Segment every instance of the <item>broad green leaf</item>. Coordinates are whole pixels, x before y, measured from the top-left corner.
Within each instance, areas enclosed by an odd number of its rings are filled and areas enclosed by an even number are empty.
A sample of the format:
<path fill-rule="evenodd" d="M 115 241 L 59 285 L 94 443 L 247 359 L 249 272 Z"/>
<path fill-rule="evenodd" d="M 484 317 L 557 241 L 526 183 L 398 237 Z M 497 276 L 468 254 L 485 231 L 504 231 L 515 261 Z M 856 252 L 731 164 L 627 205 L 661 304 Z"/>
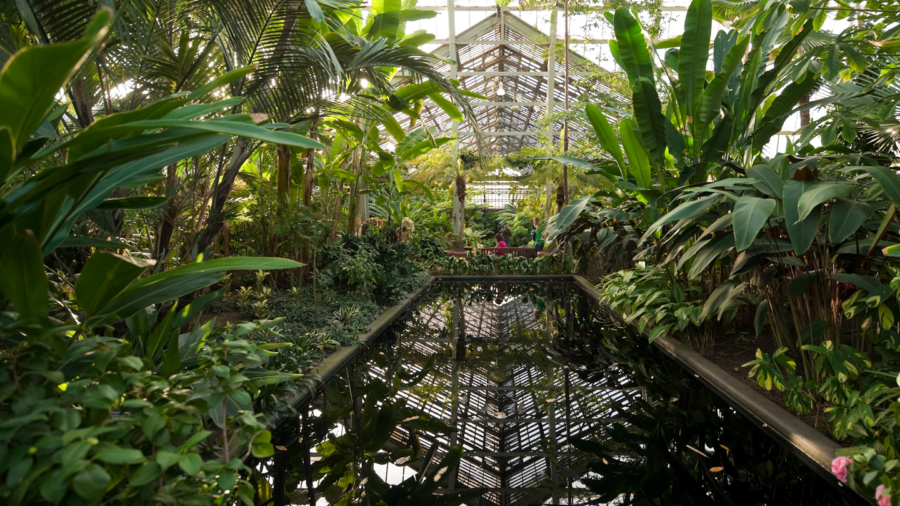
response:
<path fill-rule="evenodd" d="M 135 449 L 119 448 L 111 448 L 100 451 L 93 456 L 95 458 L 109 464 L 136 464 L 145 462 L 144 454 L 139 450 Z"/>
<path fill-rule="evenodd" d="M 310 149 L 325 149 L 324 145 L 305 136 L 289 132 L 275 131 L 253 124 L 242 122 L 219 120 L 196 121 L 192 120 L 170 120 L 162 119 L 154 120 L 135 121 L 92 132 L 96 136 L 116 136 L 128 132 L 140 132 L 151 129 L 174 128 L 183 128 L 245 137 L 275 144 Z M 77 135 L 73 142 L 78 140 Z"/>
<path fill-rule="evenodd" d="M 644 242 L 654 233 L 666 224 L 683 219 L 690 219 L 706 212 L 707 209 L 720 199 L 720 195 L 714 195 L 704 198 L 683 203 L 673 210 L 660 218 L 650 226 L 641 239 L 640 243 Z"/>
<path fill-rule="evenodd" d="M 839 282 L 851 284 L 860 289 L 870 293 L 877 291 L 882 285 L 878 278 L 871 276 L 843 273 L 836 273 L 829 276 L 834 280 Z"/>
<path fill-rule="evenodd" d="M 454 104 L 439 93 L 434 93 L 429 95 L 429 98 L 452 119 L 458 121 L 464 121 L 465 118 L 458 108 Z"/>
<path fill-rule="evenodd" d="M 198 453 L 189 453 L 184 455 L 179 458 L 178 465 L 183 471 L 189 475 L 197 475 L 200 471 L 204 461 Z"/>
<path fill-rule="evenodd" d="M 742 251 L 749 247 L 755 239 L 776 207 L 777 202 L 772 199 L 763 199 L 744 195 L 739 198 L 734 207 L 734 213 L 733 223 L 735 239 L 735 246 L 738 251 Z"/>
<path fill-rule="evenodd" d="M 124 249 L 128 250 L 132 247 L 125 243 L 118 241 L 108 241 L 91 237 L 69 236 L 59 244 L 58 248 L 101 248 Z"/>
<path fill-rule="evenodd" d="M 611 155 L 616 161 L 620 169 L 623 178 L 627 178 L 627 170 L 624 158 L 617 138 L 605 115 L 601 110 L 592 104 L 586 105 L 586 114 L 601 143 L 601 147 Z"/>
<path fill-rule="evenodd" d="M 401 6 L 401 0 L 373 0 L 371 4 L 371 15 L 374 16 L 373 22 L 368 34 L 370 40 L 385 38 L 391 41 L 397 38 L 400 27 Z"/>
<path fill-rule="evenodd" d="M 11 129 L 5 125 L 0 125 L 0 185 L 6 182 L 13 169 L 13 163 L 16 157 L 16 150 L 15 141 Z"/>
<path fill-rule="evenodd" d="M 871 167 L 863 167 L 863 169 L 873 177 L 880 185 L 883 189 L 885 193 L 895 206 L 900 206 L 900 178 L 891 168 L 877 166 Z"/>
<path fill-rule="evenodd" d="M 767 190 L 763 193 L 771 193 L 772 196 L 783 200 L 784 181 L 767 165 L 756 165 L 746 169 L 747 175 L 761 181 L 754 185 L 758 188 L 763 187 Z"/>
<path fill-rule="evenodd" d="M 703 92 L 699 115 L 699 125 L 698 132 L 705 132 L 707 127 L 720 112 L 722 101 L 728 88 L 728 83 L 736 70 L 740 67 L 750 40 L 750 36 L 745 36 L 734 46 L 728 52 L 723 63 L 721 72 L 717 74 Z"/>
<path fill-rule="evenodd" d="M 0 245 L 0 249 L 3 253 L 0 259 L 0 293 L 14 305 L 21 320 L 41 320 L 46 318 L 49 312 L 49 287 L 44 267 L 43 258 L 40 247 L 36 238 L 29 230 L 7 239 L 7 244 Z"/>
<path fill-rule="evenodd" d="M 865 203 L 849 199 L 839 199 L 832 208 L 829 220 L 829 240 L 834 243 L 838 243 L 842 242 L 856 232 L 869 216 L 872 211 L 872 207 Z"/>
<path fill-rule="evenodd" d="M 92 316 L 140 276 L 149 267 L 156 262 L 143 260 L 135 257 L 119 255 L 105 252 L 95 252 L 89 258 L 76 282 L 75 289 L 76 300 L 81 308 L 88 316 Z"/>
<path fill-rule="evenodd" d="M 689 119 L 685 120 L 689 123 L 697 121 L 698 114 L 705 83 L 707 60 L 708 62 L 712 22 L 712 6 L 710 0 L 693 0 L 690 5 L 686 14 L 680 50 L 678 54 L 678 75 L 682 94 L 684 98 L 684 111 Z"/>
<path fill-rule="evenodd" d="M 155 462 L 148 462 L 139 468 L 131 477 L 128 483 L 134 487 L 140 487 L 156 480 L 162 473 L 162 468 Z"/>
<path fill-rule="evenodd" d="M 735 246 L 735 234 L 721 234 L 713 238 L 697 252 L 694 257 L 694 261 L 688 273 L 688 279 L 693 279 L 702 274 L 706 269 L 708 265 Z"/>
<path fill-rule="evenodd" d="M 660 325 L 654 328 L 650 333 L 648 342 L 652 343 L 654 341 L 658 338 L 666 333 L 672 325 L 670 324 L 663 324 L 665 325 Z"/>
<path fill-rule="evenodd" d="M 754 321 L 754 327 L 756 335 L 759 336 L 762 331 L 768 320 L 769 310 L 769 304 L 767 299 L 763 299 L 757 307 L 755 316 Z"/>
<path fill-rule="evenodd" d="M 651 173 L 648 155 L 634 133 L 633 122 L 628 118 L 623 118 L 619 124 L 619 132 L 628 162 L 629 171 L 641 188 L 649 188 L 652 186 Z"/>
<path fill-rule="evenodd" d="M 888 229 L 897 213 L 898 208 L 896 204 L 891 204 L 884 216 L 874 237 L 870 239 L 871 243 L 866 255 L 868 258 L 872 253 L 876 247 L 880 246 L 881 239 Z M 884 252 L 890 251 L 890 246 L 881 250 Z M 842 248 L 837 251 L 840 253 Z M 856 249 L 858 250 L 859 246 L 857 245 Z"/>
<path fill-rule="evenodd" d="M 82 39 L 70 42 L 27 47 L 16 52 L 5 64 L 0 75 L 0 126 L 9 128 L 16 153 L 21 150 L 57 103 L 55 97 L 71 78 L 79 67 L 104 40 L 112 22 L 112 11 L 101 8 L 89 25 Z"/>
<path fill-rule="evenodd" d="M 700 162 L 716 162 L 721 160 L 729 146 L 733 131 L 733 120 L 731 115 L 726 115 L 715 127 L 711 135 L 703 145 L 701 149 L 701 153 Z"/>
<path fill-rule="evenodd" d="M 835 198 L 843 197 L 850 193 L 856 186 L 846 183 L 817 183 L 803 193 L 798 202 L 798 221 L 805 219 L 816 206 Z"/>
<path fill-rule="evenodd" d="M 753 142 L 754 150 L 759 150 L 768 143 L 771 138 L 781 130 L 786 119 L 794 112 L 794 108 L 803 98 L 807 96 L 817 82 L 816 78 L 812 73 L 808 73 L 801 83 L 792 82 L 780 92 L 772 102 L 753 134 Z"/>
<path fill-rule="evenodd" d="M 165 197 L 138 196 L 136 197 L 113 198 L 104 200 L 96 209 L 101 210 L 130 209 L 147 209 L 157 207 L 164 204 L 169 200 Z"/>
<path fill-rule="evenodd" d="M 99 464 L 91 464 L 87 468 L 75 475 L 72 481 L 72 486 L 76 493 L 82 498 L 89 501 L 96 501 L 103 497 L 111 480 L 110 476 Z"/>
<path fill-rule="evenodd" d="M 639 77 L 645 77 L 653 82 L 654 78 L 651 56 L 639 24 L 632 16 L 628 7 L 621 7 L 616 10 L 614 17 L 614 28 L 619 56 L 618 58 L 627 74 L 630 83 L 634 83 Z"/>
<path fill-rule="evenodd" d="M 315 21 L 320 22 L 324 22 L 324 13 L 321 8 L 318 4 L 317 0 L 304 0 L 305 5 L 310 15 Z"/>
<path fill-rule="evenodd" d="M 770 88 L 777 83 L 782 71 L 790 65 L 796 53 L 802 46 L 803 42 L 811 33 L 815 32 L 812 25 L 812 20 L 808 20 L 800 32 L 791 39 L 788 43 L 781 47 L 775 59 L 774 65 L 760 76 L 756 86 L 751 93 L 748 111 L 754 111 L 762 104 L 764 99 L 774 90 Z M 756 66 L 752 69 L 755 73 Z M 774 36 L 774 30 L 771 34 Z"/>
<path fill-rule="evenodd" d="M 106 305 L 94 318 L 98 321 L 116 321 L 129 317 L 143 307 L 172 300 L 221 280 L 224 272 L 234 270 L 261 270 L 295 268 L 303 265 L 290 260 L 278 258 L 248 258 L 232 257 L 193 263 L 150 276 L 130 285 Z"/>
<path fill-rule="evenodd" d="M 816 185 L 816 181 L 799 181 L 790 179 L 784 182 L 783 196 L 784 226 L 788 234 L 795 253 L 800 256 L 807 251 L 817 234 L 820 215 L 820 209 L 815 207 L 803 220 L 798 223 L 799 217 L 799 202 L 804 192 Z"/>
<path fill-rule="evenodd" d="M 633 104 L 634 114 L 643 140 L 650 157 L 661 166 L 665 165 L 666 136 L 665 119 L 662 112 L 662 107 L 653 81 L 645 77 L 640 77 L 633 83 Z"/>
<path fill-rule="evenodd" d="M 595 195 L 590 195 L 572 200 L 571 202 L 560 210 L 555 223 L 556 231 L 556 235 L 564 231 L 577 219 L 590 203 L 594 196 Z"/>

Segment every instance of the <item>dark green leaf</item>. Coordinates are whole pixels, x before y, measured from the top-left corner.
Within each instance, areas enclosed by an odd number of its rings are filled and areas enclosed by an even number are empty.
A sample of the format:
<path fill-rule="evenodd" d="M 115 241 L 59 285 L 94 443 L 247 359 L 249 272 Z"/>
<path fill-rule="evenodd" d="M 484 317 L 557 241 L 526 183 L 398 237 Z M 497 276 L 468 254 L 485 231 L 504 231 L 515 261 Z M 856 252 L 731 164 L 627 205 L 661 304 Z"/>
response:
<path fill-rule="evenodd" d="M 745 195 L 739 198 L 734 207 L 734 213 L 733 224 L 735 239 L 735 246 L 738 251 L 743 251 L 751 245 L 762 228 L 776 207 L 776 201 L 772 199 L 762 199 Z"/>
<path fill-rule="evenodd" d="M 88 260 L 82 272 L 76 281 L 75 290 L 76 299 L 79 305 L 89 316 L 93 316 L 97 311 L 108 303 L 141 275 L 148 267 L 153 265 L 154 261 L 148 261 L 133 257 L 104 252 L 95 252 Z"/>
<path fill-rule="evenodd" d="M 111 479 L 110 475 L 98 464 L 91 464 L 89 467 L 75 475 L 72 481 L 72 486 L 76 493 L 82 498 L 89 501 L 95 501 L 102 498 Z"/>
<path fill-rule="evenodd" d="M 626 166 L 622 152 L 620 148 L 618 139 L 608 121 L 605 114 L 598 108 L 591 104 L 586 105 L 586 114 L 601 143 L 601 147 L 611 155 L 616 160 L 623 178 L 627 178 L 627 173 Z"/>
<path fill-rule="evenodd" d="M 709 58 L 709 50 L 712 22 L 712 6 L 710 0 L 693 0 L 688 9 L 686 16 L 680 50 L 678 54 L 678 75 L 681 89 L 684 99 L 684 111 L 690 118 L 689 123 L 697 121 L 698 114 L 705 82 L 707 62 Z"/>
<path fill-rule="evenodd" d="M 37 240 L 30 230 L 24 233 L 18 234 L 9 239 L 7 244 L 0 245 L 0 251 L 4 251 L 0 258 L 0 292 L 14 305 L 22 320 L 39 320 L 47 317 L 49 310 L 48 292 L 49 288 L 44 268 L 43 257 Z"/>
<path fill-rule="evenodd" d="M 820 215 L 820 209 L 812 210 L 799 224 L 799 202 L 804 192 L 818 183 L 814 181 L 798 181 L 794 179 L 789 179 L 784 184 L 783 196 L 784 224 L 794 250 L 797 255 L 802 255 L 807 251 L 817 234 Z"/>
<path fill-rule="evenodd" d="M 653 81 L 645 77 L 640 77 L 633 83 L 633 102 L 634 114 L 643 140 L 650 157 L 660 165 L 665 166 L 666 135 L 665 118 L 662 112 L 662 107 Z"/>
<path fill-rule="evenodd" d="M 164 204 L 169 200 L 165 197 L 148 197 L 131 197 L 107 199 L 102 202 L 96 209 L 103 210 L 126 209 L 147 209 L 157 207 Z"/>
<path fill-rule="evenodd" d="M 639 77 L 643 77 L 654 80 L 651 56 L 640 27 L 629 11 L 629 7 L 621 7 L 616 10 L 614 17 L 614 28 L 619 56 L 618 59 L 628 75 L 629 82 L 634 83 Z"/>
<path fill-rule="evenodd" d="M 798 221 L 805 219 L 816 206 L 835 198 L 843 197 L 850 193 L 856 186 L 846 183 L 819 183 L 814 185 L 803 193 L 798 202 Z"/>

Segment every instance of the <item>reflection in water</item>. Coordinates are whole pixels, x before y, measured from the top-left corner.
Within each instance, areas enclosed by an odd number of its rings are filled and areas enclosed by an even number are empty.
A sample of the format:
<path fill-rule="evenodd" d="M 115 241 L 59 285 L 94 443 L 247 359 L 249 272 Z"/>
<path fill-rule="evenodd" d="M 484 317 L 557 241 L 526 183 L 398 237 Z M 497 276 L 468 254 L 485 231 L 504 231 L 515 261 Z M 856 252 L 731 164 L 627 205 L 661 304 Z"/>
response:
<path fill-rule="evenodd" d="M 273 460 L 259 463 L 260 504 L 515 505 L 560 504 L 845 504 L 842 495 L 674 364 L 657 354 L 644 340 L 615 325 L 608 315 L 573 284 L 448 284 L 434 284 L 405 319 L 330 383 L 300 420 L 286 420 L 275 434 L 278 450 Z"/>

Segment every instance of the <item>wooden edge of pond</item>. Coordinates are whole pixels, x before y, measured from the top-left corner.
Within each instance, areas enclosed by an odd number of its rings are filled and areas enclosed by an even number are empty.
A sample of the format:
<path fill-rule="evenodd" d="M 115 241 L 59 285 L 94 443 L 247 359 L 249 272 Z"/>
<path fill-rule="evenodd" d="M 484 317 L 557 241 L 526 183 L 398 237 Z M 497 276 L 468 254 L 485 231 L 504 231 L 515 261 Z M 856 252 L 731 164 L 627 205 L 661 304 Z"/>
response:
<path fill-rule="evenodd" d="M 689 372 L 743 415 L 757 424 L 765 432 L 778 441 L 803 462 L 832 485 L 851 491 L 831 473 L 831 463 L 841 446 L 805 423 L 789 412 L 752 389 L 712 362 L 671 336 L 664 334 L 652 342 L 655 346 Z M 595 299 L 602 300 L 602 295 L 595 286 L 582 276 L 574 275 L 574 280 L 585 292 Z M 857 492 L 846 494 L 846 497 L 870 502 Z M 647 328 L 643 334 L 648 336 L 651 328 Z M 613 311 L 616 317 L 621 317 Z"/>

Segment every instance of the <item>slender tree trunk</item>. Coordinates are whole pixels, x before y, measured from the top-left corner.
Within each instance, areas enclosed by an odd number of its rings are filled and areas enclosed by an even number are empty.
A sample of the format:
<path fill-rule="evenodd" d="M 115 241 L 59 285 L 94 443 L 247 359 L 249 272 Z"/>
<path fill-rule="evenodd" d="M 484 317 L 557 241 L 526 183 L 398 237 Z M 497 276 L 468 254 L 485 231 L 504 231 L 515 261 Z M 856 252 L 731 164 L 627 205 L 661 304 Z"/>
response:
<path fill-rule="evenodd" d="M 178 180 L 177 173 L 177 164 L 171 164 L 167 169 L 166 196 L 168 199 L 153 254 L 153 259 L 156 260 L 158 265 L 161 264 L 161 260 L 167 257 L 170 250 L 170 243 L 175 227 L 177 217 L 179 213 L 179 205 L 176 198 Z M 164 271 L 164 264 L 159 268 Z"/>
<path fill-rule="evenodd" d="M 290 191 L 291 168 L 292 154 L 291 147 L 282 145 L 276 146 L 277 168 L 277 180 L 276 185 L 278 202 L 282 207 L 288 202 Z"/>
<path fill-rule="evenodd" d="M 304 182 L 304 188 L 303 203 L 307 208 L 311 207 L 313 186 L 315 167 L 315 150 L 310 148 L 307 152 L 307 161 Z M 301 261 L 305 264 L 302 271 L 302 279 L 308 279 L 311 274 L 314 267 L 312 264 L 312 249 L 310 243 L 303 249 Z M 313 118 L 309 134 L 309 138 L 316 140 L 317 136 L 318 120 L 318 111 L 316 111 L 316 117 Z"/>
<path fill-rule="evenodd" d="M 74 81 L 70 88 L 70 94 L 76 114 L 76 116 L 82 128 L 85 128 L 94 122 L 94 118 L 91 105 L 85 85 L 85 77 L 81 77 Z"/>
<path fill-rule="evenodd" d="M 809 124 L 811 120 L 810 113 L 810 109 L 805 109 L 800 111 L 800 125 L 801 127 L 805 126 Z M 798 106 L 803 106 L 808 105 L 810 101 L 813 93 L 808 93 L 798 102 Z"/>
<path fill-rule="evenodd" d="M 307 162 L 304 182 L 305 184 L 303 202 L 305 206 L 309 207 L 311 205 L 315 165 L 315 150 L 310 148 L 307 152 Z M 309 135 L 309 139 L 316 140 L 317 136 L 317 130 L 319 117 L 313 118 Z M 315 114 L 319 114 L 317 110 Z"/>
<path fill-rule="evenodd" d="M 231 158 L 216 188 L 206 226 L 198 236 L 195 248 L 197 253 L 205 251 L 212 243 L 214 239 L 221 231 L 224 225 L 222 218 L 222 213 L 234 184 L 237 175 L 244 162 L 248 159 L 252 152 L 249 140 L 238 136 L 235 140 Z"/>
<path fill-rule="evenodd" d="M 343 181 L 339 181 L 338 184 L 337 193 L 334 208 L 331 231 L 328 238 L 328 243 L 334 242 L 336 239 L 339 219 L 340 219 L 340 212 L 342 201 Z M 342 170 L 346 170 L 351 159 L 347 159 L 342 165 Z"/>
<path fill-rule="evenodd" d="M 456 195 L 459 202 L 459 229 L 457 237 L 456 248 L 459 251 L 464 251 L 465 243 L 464 237 L 465 233 L 465 208 L 466 186 L 466 179 L 464 174 L 459 174 L 456 179 Z"/>
<path fill-rule="evenodd" d="M 351 168 L 351 172 L 357 177 L 354 181 L 350 183 L 350 188 L 348 206 L 348 219 L 346 231 L 346 235 L 355 235 L 356 231 L 355 223 L 358 210 L 358 185 L 360 173 L 360 156 L 361 148 L 355 147 L 352 155 Z"/>

